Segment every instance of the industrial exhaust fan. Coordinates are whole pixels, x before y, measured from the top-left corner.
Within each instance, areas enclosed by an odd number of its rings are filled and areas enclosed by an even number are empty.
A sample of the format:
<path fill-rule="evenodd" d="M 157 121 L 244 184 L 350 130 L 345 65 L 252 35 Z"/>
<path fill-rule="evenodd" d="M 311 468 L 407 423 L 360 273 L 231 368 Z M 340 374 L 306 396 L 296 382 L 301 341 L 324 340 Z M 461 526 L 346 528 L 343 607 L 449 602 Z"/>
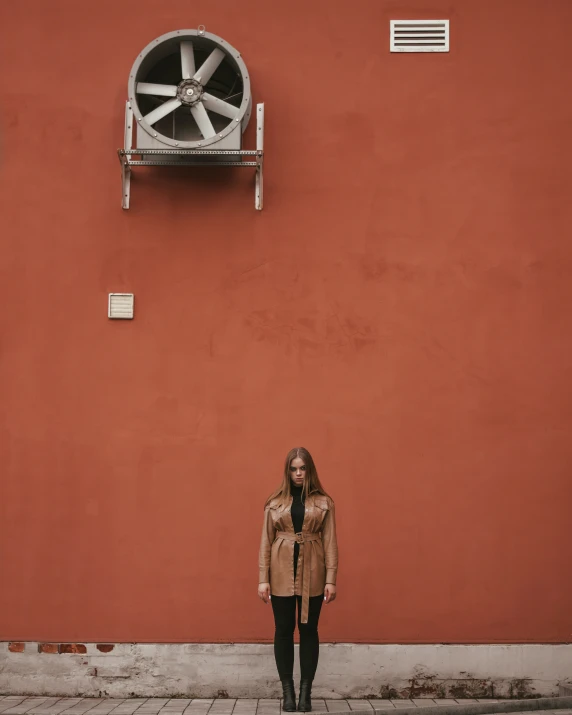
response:
<path fill-rule="evenodd" d="M 118 150 L 122 171 L 122 208 L 129 209 L 131 170 L 137 166 L 243 166 L 255 168 L 255 209 L 262 208 L 264 104 L 256 105 L 256 150 L 242 150 L 242 135 L 248 124 L 252 109 L 252 98 L 247 68 L 238 51 L 222 39 L 199 26 L 196 30 L 179 30 L 165 34 L 152 41 L 138 56 L 131 70 L 128 83 L 128 99 L 126 103 L 124 148 Z M 137 144 L 133 148 L 133 134 Z"/>

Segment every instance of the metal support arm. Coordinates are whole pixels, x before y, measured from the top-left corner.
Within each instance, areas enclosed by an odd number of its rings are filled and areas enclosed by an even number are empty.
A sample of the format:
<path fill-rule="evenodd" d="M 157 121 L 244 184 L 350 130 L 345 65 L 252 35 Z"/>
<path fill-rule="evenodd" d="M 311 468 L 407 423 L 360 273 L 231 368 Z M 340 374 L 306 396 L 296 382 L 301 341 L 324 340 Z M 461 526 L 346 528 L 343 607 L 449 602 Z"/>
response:
<path fill-rule="evenodd" d="M 126 105 L 125 124 L 124 149 L 118 149 L 118 155 L 122 170 L 122 209 L 129 209 L 130 197 L 131 175 L 132 166 L 231 166 L 256 167 L 255 182 L 255 208 L 261 211 L 263 207 L 263 170 L 264 148 L 264 104 L 258 104 L 256 113 L 257 121 L 256 150 L 206 150 L 184 149 L 140 149 L 132 147 L 133 127 L 133 111 L 129 101 Z M 234 160 L 213 162 L 205 161 L 196 161 L 194 157 L 207 157 L 212 155 L 243 156 L 253 157 L 254 160 L 238 161 Z M 193 157 L 193 161 L 169 161 L 168 159 L 174 157 L 182 158 L 187 157 Z M 146 156 L 140 160 L 132 159 L 133 156 Z M 155 159 L 148 159 L 149 156 L 158 157 Z"/>

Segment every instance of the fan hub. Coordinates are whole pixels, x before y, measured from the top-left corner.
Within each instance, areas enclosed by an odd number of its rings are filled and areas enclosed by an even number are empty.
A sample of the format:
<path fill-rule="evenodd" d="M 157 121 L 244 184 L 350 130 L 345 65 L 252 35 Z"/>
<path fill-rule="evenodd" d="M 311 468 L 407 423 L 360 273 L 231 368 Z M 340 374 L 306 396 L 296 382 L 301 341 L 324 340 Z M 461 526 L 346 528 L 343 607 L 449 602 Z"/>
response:
<path fill-rule="evenodd" d="M 183 105 L 191 106 L 200 100 L 204 91 L 202 85 L 197 80 L 191 79 L 185 79 L 180 82 L 177 89 L 177 98 L 181 101 Z"/>

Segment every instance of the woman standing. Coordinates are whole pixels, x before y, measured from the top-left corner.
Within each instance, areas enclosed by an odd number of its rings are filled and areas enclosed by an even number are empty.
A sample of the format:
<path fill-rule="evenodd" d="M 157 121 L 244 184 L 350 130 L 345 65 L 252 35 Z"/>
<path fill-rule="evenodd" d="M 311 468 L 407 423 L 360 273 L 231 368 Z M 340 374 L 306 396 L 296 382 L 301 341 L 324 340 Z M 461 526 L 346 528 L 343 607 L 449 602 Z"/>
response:
<path fill-rule="evenodd" d="M 311 711 L 311 689 L 318 662 L 319 652 L 318 623 L 323 600 L 327 604 L 336 599 L 336 580 L 338 561 L 334 503 L 322 487 L 312 457 L 305 448 L 294 448 L 286 456 L 283 483 L 266 501 L 259 559 L 259 577 L 258 596 L 266 603 L 271 602 L 275 621 L 274 653 L 283 691 L 283 711 L 296 711 L 293 675 L 294 655 L 294 634 L 296 619 L 296 605 L 298 608 L 298 628 L 300 636 L 300 663 L 301 675 L 298 711 Z"/>

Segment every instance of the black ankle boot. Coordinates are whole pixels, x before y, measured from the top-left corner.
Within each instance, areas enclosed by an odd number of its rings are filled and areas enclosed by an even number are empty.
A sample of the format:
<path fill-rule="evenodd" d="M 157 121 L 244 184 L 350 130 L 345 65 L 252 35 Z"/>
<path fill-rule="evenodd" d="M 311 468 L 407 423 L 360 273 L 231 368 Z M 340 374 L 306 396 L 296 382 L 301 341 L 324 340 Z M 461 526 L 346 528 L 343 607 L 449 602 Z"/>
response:
<path fill-rule="evenodd" d="M 282 687 L 283 693 L 283 699 L 282 710 L 288 712 L 292 712 L 296 711 L 296 703 L 295 696 L 294 681 L 292 677 L 287 678 L 281 678 Z"/>
<path fill-rule="evenodd" d="M 312 710 L 311 701 L 311 696 L 312 680 L 308 679 L 302 679 L 300 682 L 300 691 L 299 696 L 298 711 L 305 712 L 309 712 Z"/>

